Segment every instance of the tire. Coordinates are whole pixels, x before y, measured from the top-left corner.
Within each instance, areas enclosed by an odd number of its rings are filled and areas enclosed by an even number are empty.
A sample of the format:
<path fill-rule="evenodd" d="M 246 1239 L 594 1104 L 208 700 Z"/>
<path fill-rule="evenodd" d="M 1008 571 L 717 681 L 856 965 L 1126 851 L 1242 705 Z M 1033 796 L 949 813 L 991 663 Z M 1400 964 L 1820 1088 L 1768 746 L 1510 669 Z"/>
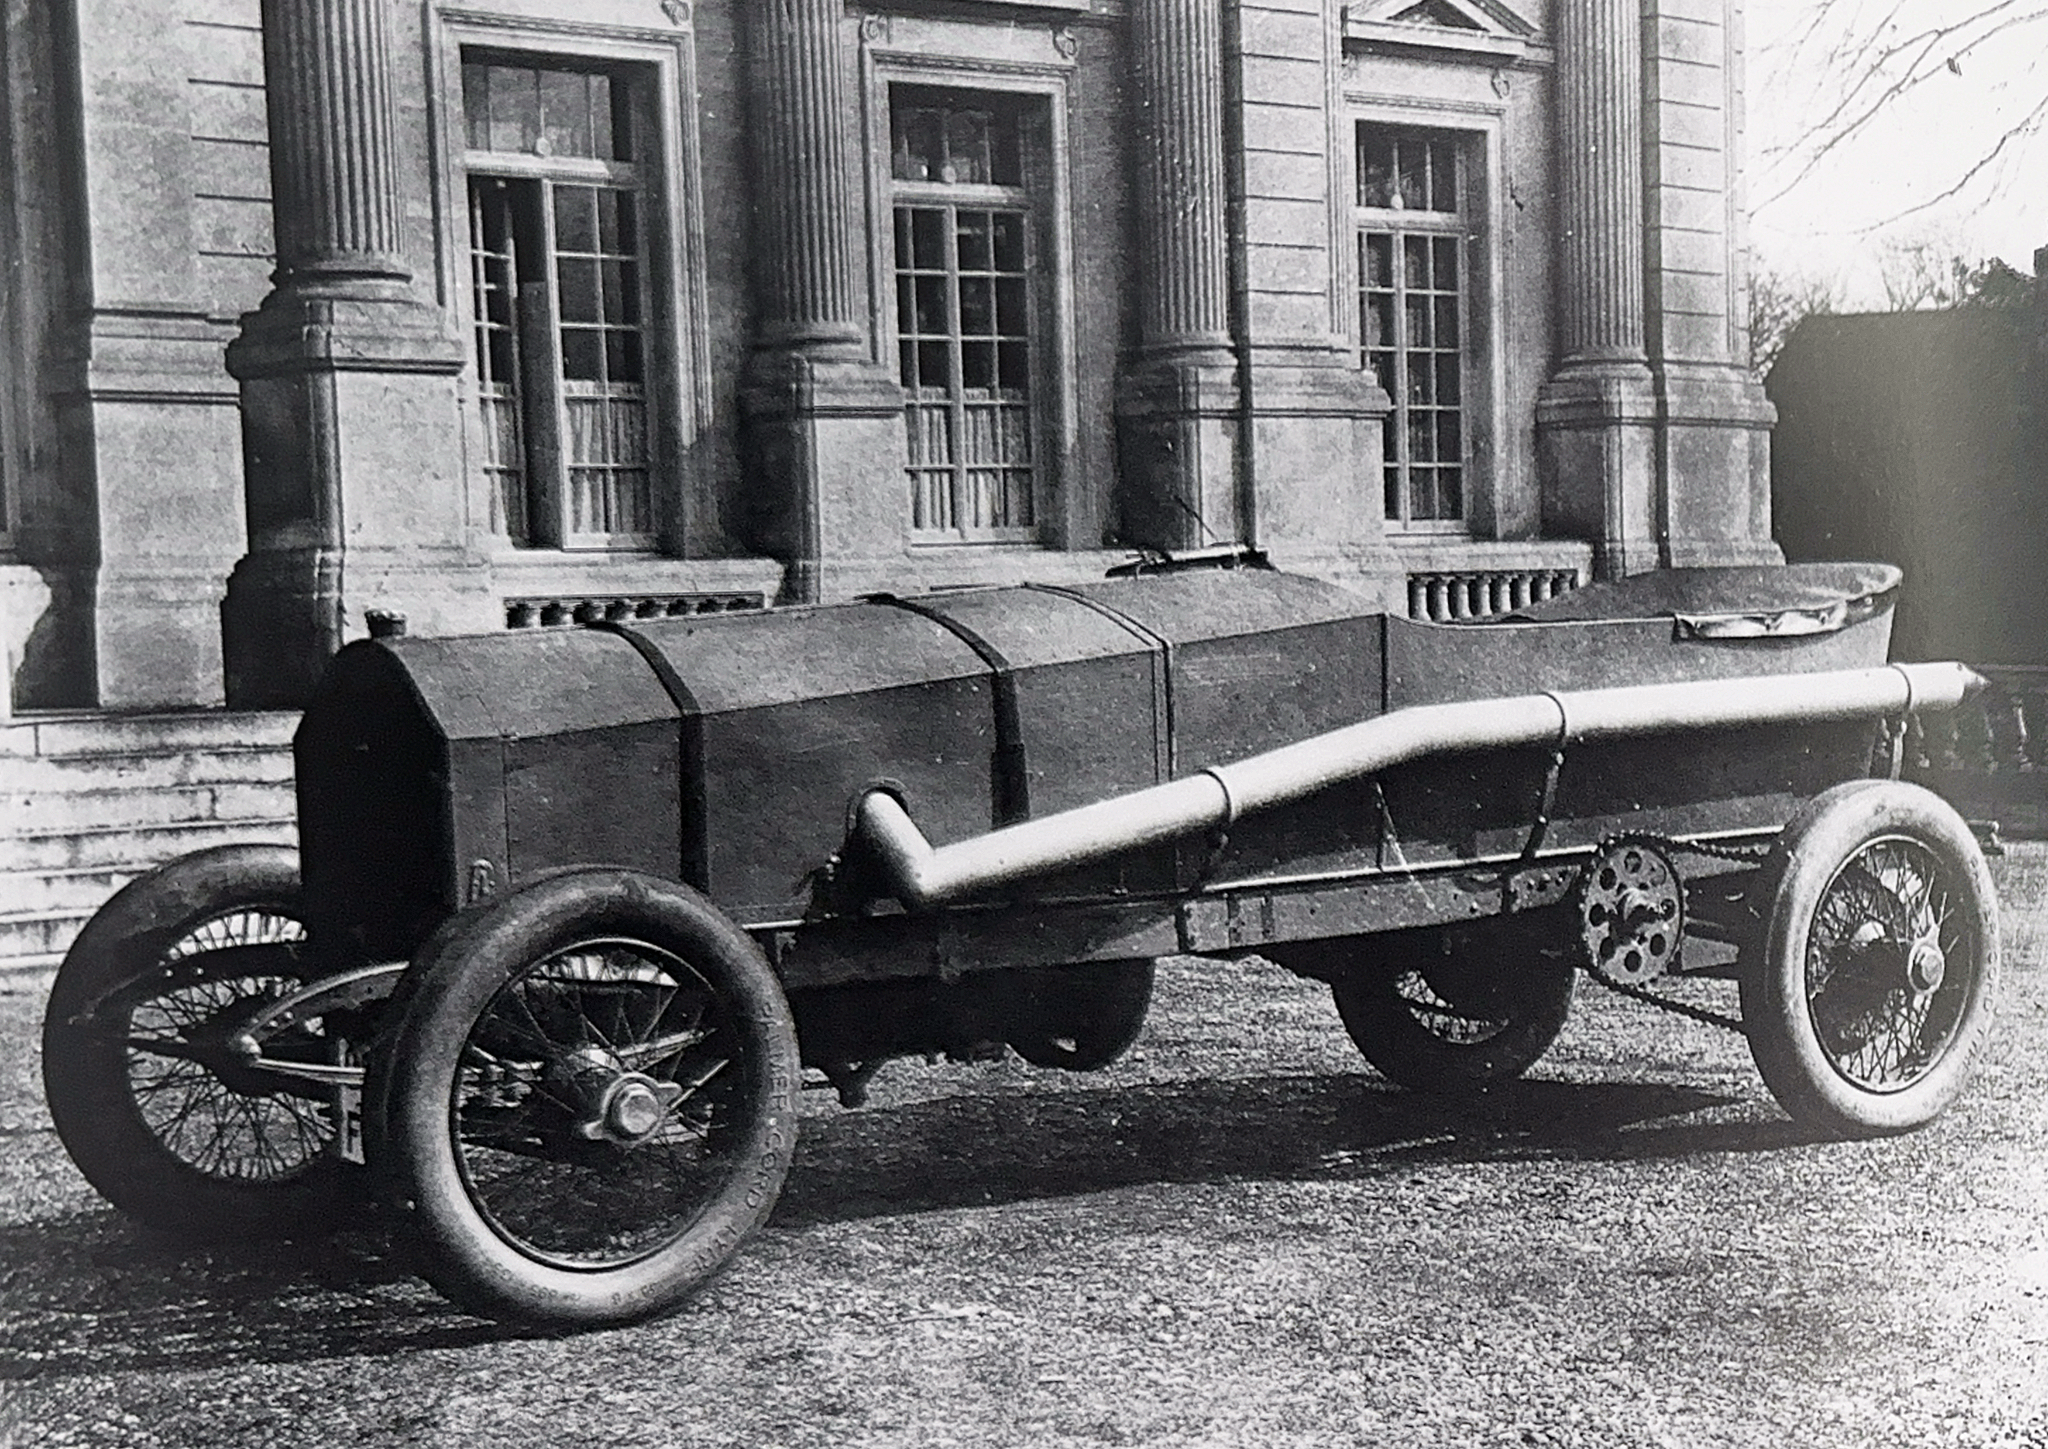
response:
<path fill-rule="evenodd" d="M 1381 940 L 1361 937 L 1357 950 L 1380 957 L 1330 974 L 1335 1003 L 1349 1035 L 1367 1061 L 1391 1081 L 1416 1090 L 1456 1096 L 1480 1093 L 1524 1075 L 1551 1046 L 1569 1018 L 1577 972 L 1568 951 L 1519 921 L 1478 928 L 1418 932 Z"/>
<path fill-rule="evenodd" d="M 1080 1072 L 1104 1069 L 1124 1054 L 1141 1033 L 1152 997 L 1155 973 L 1151 958 L 1060 966 L 1029 972 L 1021 981 L 1020 998 L 1008 1041 L 1019 1056 L 1032 1065 Z"/>
<path fill-rule="evenodd" d="M 299 1093 L 273 1079 L 240 1074 L 225 1048 L 226 1035 L 251 1011 L 303 982 L 299 871 L 294 851 L 271 846 L 226 846 L 193 854 L 153 870 L 119 890 L 83 928 L 55 975 L 41 1038 L 45 1092 L 58 1136 L 86 1178 L 119 1210 L 152 1227 L 193 1238 L 259 1237 L 324 1224 L 340 1205 L 345 1166 L 331 1150 L 336 1130 L 331 1109 L 314 1088 Z M 273 1048 L 324 1061 L 327 1044 L 316 1023 L 306 1023 L 273 1043 Z"/>
<path fill-rule="evenodd" d="M 1743 1018 L 1755 1065 L 1777 1100 L 1795 1119 L 1832 1134 L 1851 1136 L 1894 1134 L 1924 1125 L 1947 1107 L 1961 1089 L 1992 1021 L 2000 966 L 1999 922 L 1989 871 L 1969 827 L 1946 802 L 1915 784 L 1865 780 L 1841 785 L 1807 802 L 1783 831 L 1755 885 L 1761 935 L 1745 955 L 1740 983 Z"/>
<path fill-rule="evenodd" d="M 773 1209 L 794 1150 L 800 1065 L 790 1014 L 772 970 L 750 938 L 694 889 L 629 872 L 589 870 L 558 875 L 518 891 L 434 939 L 410 968 L 389 1044 L 372 1063 L 369 1151 L 424 1276 L 455 1304 L 483 1316 L 556 1330 L 626 1324 L 674 1309 L 712 1278 Z"/>

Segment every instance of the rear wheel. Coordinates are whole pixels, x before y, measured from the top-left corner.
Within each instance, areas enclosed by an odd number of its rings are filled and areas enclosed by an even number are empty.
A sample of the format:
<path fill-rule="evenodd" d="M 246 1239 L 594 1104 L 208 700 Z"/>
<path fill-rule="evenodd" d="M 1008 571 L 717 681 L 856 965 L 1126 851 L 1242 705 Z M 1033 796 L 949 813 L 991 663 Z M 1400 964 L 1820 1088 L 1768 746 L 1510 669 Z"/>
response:
<path fill-rule="evenodd" d="M 48 1104 L 59 1137 L 87 1179 L 120 1210 L 153 1227 L 193 1237 L 230 1237 L 290 1230 L 325 1216 L 335 1207 L 344 1167 L 332 1152 L 336 1122 L 321 1090 L 243 1068 L 228 1042 L 257 1012 L 304 981 L 297 856 L 282 847 L 230 846 L 192 854 L 137 878 L 111 898 L 81 931 L 54 980 L 43 1029 L 43 1073 Z M 265 1044 L 268 1055 L 327 1062 L 335 1046 L 317 1020 L 297 1024 Z"/>
<path fill-rule="evenodd" d="M 1135 1041 L 1143 1028 L 1154 986 L 1154 964 L 1149 958 L 1123 961 L 1066 965 L 1028 972 L 1020 978 L 1015 1020 L 1009 1031 L 1009 1043 L 1025 1061 L 1037 1066 L 1075 1071 L 1099 1070 L 1117 1060 Z"/>
<path fill-rule="evenodd" d="M 751 939 L 694 890 L 623 871 L 588 871 L 553 878 L 514 894 L 433 943 L 412 968 L 403 1010 L 373 1086 L 371 1160 L 382 1165 L 429 1280 L 455 1303 L 485 1316 L 559 1327 L 623 1324 L 674 1308 L 717 1272 L 774 1207 L 794 1146 L 799 1069 L 794 1031 L 777 980 Z"/>
<path fill-rule="evenodd" d="M 1764 933 L 1741 973 L 1742 1013 L 1753 1057 L 1768 1087 L 1793 1117 L 1835 1133 L 1858 1135 L 1908 1131 L 1937 1116 L 1960 1091 L 1992 1019 L 1999 967 L 1999 932 L 1994 891 L 1981 852 L 1967 826 L 1949 805 L 1921 787 L 1891 781 L 1855 781 L 1811 800 L 1789 823 L 1757 883 Z"/>
<path fill-rule="evenodd" d="M 1363 1056 L 1388 1079 L 1413 1089 L 1450 1094 L 1476 1093 L 1521 1076 L 1549 1049 L 1568 1019 L 1577 973 L 1564 944 L 1518 922 L 1500 922 L 1484 928 L 1455 928 L 1360 941 L 1359 951 L 1379 954 L 1331 975 L 1334 999 L 1347 1030 Z"/>

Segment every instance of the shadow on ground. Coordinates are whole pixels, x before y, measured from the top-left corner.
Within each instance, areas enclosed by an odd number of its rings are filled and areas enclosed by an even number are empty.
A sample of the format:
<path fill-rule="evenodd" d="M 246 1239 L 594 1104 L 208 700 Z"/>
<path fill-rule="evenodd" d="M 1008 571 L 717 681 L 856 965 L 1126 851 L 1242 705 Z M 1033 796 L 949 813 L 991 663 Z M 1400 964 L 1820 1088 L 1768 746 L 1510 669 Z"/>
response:
<path fill-rule="evenodd" d="M 1670 1084 L 1519 1082 L 1480 1102 L 1456 1105 L 1396 1091 L 1363 1074 L 1331 1077 L 1285 1076 L 946 1098 L 810 1121 L 774 1225 L 786 1229 L 943 1209 L 987 1209 L 1122 1188 L 1235 1180 L 1365 1181 L 1418 1166 L 1551 1157 L 1598 1160 L 1783 1149 L 1812 1140 L 1785 1120 L 1692 1123 L 1686 1118 L 1737 1099 Z M 516 1335 L 452 1311 L 412 1275 L 388 1241 L 367 1231 L 291 1241 L 194 1247 L 140 1231 L 110 1210 L 93 1210 L 0 1230 L 0 1380 L 45 1380 L 88 1372 L 292 1363 L 348 1355 L 375 1357 L 477 1344 Z"/>

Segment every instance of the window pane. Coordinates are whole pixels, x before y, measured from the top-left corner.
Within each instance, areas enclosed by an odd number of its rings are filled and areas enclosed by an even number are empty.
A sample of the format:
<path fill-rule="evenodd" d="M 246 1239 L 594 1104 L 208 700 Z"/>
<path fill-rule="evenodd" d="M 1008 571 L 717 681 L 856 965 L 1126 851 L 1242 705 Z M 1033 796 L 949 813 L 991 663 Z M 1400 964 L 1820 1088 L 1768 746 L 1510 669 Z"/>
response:
<path fill-rule="evenodd" d="M 637 237 L 630 195 L 611 189 L 601 189 L 596 192 L 598 231 L 598 249 L 609 254 L 629 254 L 637 251 Z"/>
<path fill-rule="evenodd" d="M 1365 343 L 1369 349 L 1391 347 L 1395 342 L 1394 306 L 1395 298 L 1391 293 L 1369 296 L 1365 310 L 1367 321 Z"/>
<path fill-rule="evenodd" d="M 971 391 L 979 391 L 993 388 L 995 384 L 995 350 L 993 344 L 985 341 L 969 341 L 962 344 L 961 349 L 963 386 Z"/>
<path fill-rule="evenodd" d="M 987 271 L 992 267 L 993 257 L 990 214 L 983 212 L 961 211 L 959 215 L 957 238 L 959 265 L 962 271 Z"/>
<path fill-rule="evenodd" d="M 490 149 L 490 93 L 487 67 L 474 63 L 465 63 L 462 69 L 463 98 L 467 145 L 473 149 Z"/>
<path fill-rule="evenodd" d="M 580 258 L 561 257 L 557 266 L 560 316 L 565 323 L 595 323 L 601 320 L 598 266 L 594 261 Z"/>
<path fill-rule="evenodd" d="M 1005 277 L 996 283 L 997 312 L 996 317 L 996 329 L 1002 336 L 1023 336 L 1029 329 L 1026 286 L 1022 277 Z"/>
<path fill-rule="evenodd" d="M 1459 209 L 1456 181 L 1455 152 L 1452 143 L 1442 139 L 1432 139 L 1427 143 L 1429 204 L 1431 211 L 1454 212 Z"/>
<path fill-rule="evenodd" d="M 947 167 L 940 179 L 961 184 L 988 184 L 992 179 L 989 132 L 991 119 L 987 112 L 975 110 L 953 111 L 948 117 L 946 135 Z"/>
<path fill-rule="evenodd" d="M 1429 238 L 1421 236 L 1408 236 L 1403 239 L 1403 282 L 1406 287 L 1417 289 L 1427 289 L 1429 274 Z"/>
<path fill-rule="evenodd" d="M 1000 271 L 1023 272 L 1027 264 L 1027 245 L 1025 219 L 1020 213 L 996 213 L 994 217 L 994 267 Z"/>
<path fill-rule="evenodd" d="M 943 164 L 943 113 L 931 109 L 907 107 L 898 109 L 893 114 L 892 174 L 898 179 L 918 181 L 937 180 Z"/>
<path fill-rule="evenodd" d="M 592 154 L 600 159 L 631 160 L 629 148 L 619 144 L 632 133 L 623 109 L 625 86 L 614 87 L 610 77 L 600 74 L 590 76 L 590 113 L 592 136 Z"/>
<path fill-rule="evenodd" d="M 597 333 L 593 330 L 565 328 L 561 334 L 562 374 L 565 379 L 576 381 L 601 381 L 603 377 L 603 350 Z"/>
<path fill-rule="evenodd" d="M 960 283 L 960 328 L 963 336 L 986 336 L 995 332 L 995 311 L 993 285 L 989 278 L 982 277 L 963 277 Z"/>
<path fill-rule="evenodd" d="M 1455 355 L 1440 355 L 1436 361 L 1437 387 L 1437 400 L 1445 406 L 1456 406 L 1461 403 L 1462 371 L 1459 358 Z"/>
<path fill-rule="evenodd" d="M 603 293 L 603 320 L 612 325 L 638 326 L 639 318 L 639 299 L 637 269 L 631 262 L 608 260 L 599 264 Z"/>
<path fill-rule="evenodd" d="M 590 109 L 590 78 L 585 75 L 560 71 L 544 70 L 539 72 L 542 154 L 576 157 L 594 156 Z"/>
<path fill-rule="evenodd" d="M 1005 341 L 998 346 L 999 368 L 999 386 L 1008 393 L 1021 397 L 1029 393 L 1029 345 L 1023 341 Z"/>
<path fill-rule="evenodd" d="M 565 252 L 588 254 L 597 250 L 597 233 L 594 189 L 586 187 L 557 186 L 554 190 L 554 213 L 557 248 Z"/>
<path fill-rule="evenodd" d="M 493 65 L 488 69 L 489 107 L 488 150 L 530 152 L 539 134 L 540 111 L 537 76 L 532 70 Z"/>
<path fill-rule="evenodd" d="M 1357 204 L 1364 207 L 1385 208 L 1393 204 L 1394 186 L 1394 161 L 1392 140 L 1384 134 L 1369 133 L 1361 135 L 1358 147 Z"/>
<path fill-rule="evenodd" d="M 918 209 L 913 215 L 913 232 L 912 265 L 919 270 L 940 271 L 946 269 L 945 231 L 946 217 L 942 209 Z"/>
<path fill-rule="evenodd" d="M 1394 237 L 1390 234 L 1369 234 L 1363 239 L 1362 254 L 1362 272 L 1365 285 L 1379 289 L 1393 286 L 1393 265 L 1392 260 Z"/>
<path fill-rule="evenodd" d="M 643 380 L 640 341 L 638 333 L 622 330 L 610 330 L 605 333 L 606 359 L 606 371 L 610 381 L 617 383 L 640 384 Z"/>
<path fill-rule="evenodd" d="M 1460 347 L 1458 298 L 1454 295 L 1436 297 L 1434 307 L 1433 345 L 1445 349 L 1455 349 Z"/>
<path fill-rule="evenodd" d="M 913 330 L 920 335 L 945 335 L 949 330 L 947 299 L 948 295 L 947 279 L 942 276 L 919 276 L 914 279 L 915 313 Z"/>

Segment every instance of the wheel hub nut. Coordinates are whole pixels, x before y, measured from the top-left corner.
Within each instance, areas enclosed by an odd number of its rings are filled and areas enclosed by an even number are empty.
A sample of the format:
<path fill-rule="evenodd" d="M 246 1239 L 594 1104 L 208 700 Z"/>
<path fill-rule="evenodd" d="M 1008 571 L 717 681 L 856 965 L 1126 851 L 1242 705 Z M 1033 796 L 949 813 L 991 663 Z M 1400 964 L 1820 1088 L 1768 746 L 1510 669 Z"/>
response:
<path fill-rule="evenodd" d="M 637 1140 L 652 1132 L 660 1123 L 666 1112 L 661 1099 L 646 1081 L 629 1079 L 621 1084 L 613 1094 L 607 1108 L 607 1126 L 615 1136 Z"/>
<path fill-rule="evenodd" d="M 1945 979 L 1946 965 L 1945 955 L 1936 944 L 1922 941 L 1911 950 L 1908 963 L 1908 976 L 1915 990 L 1929 993 L 1939 988 Z"/>

